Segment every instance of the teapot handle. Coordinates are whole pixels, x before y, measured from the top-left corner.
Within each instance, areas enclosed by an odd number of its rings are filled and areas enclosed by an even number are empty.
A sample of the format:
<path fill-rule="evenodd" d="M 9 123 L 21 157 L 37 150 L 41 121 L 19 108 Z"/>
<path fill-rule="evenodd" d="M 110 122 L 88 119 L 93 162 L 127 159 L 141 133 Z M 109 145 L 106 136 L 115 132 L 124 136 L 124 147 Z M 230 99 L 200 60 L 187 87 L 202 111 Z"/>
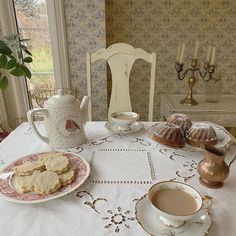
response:
<path fill-rule="evenodd" d="M 42 141 L 48 143 L 49 145 L 49 138 L 40 134 L 38 130 L 35 125 L 33 120 L 34 116 L 35 113 L 39 113 L 39 112 L 43 114 L 44 116 L 48 117 L 49 115 L 49 113 L 47 109 L 43 108 L 37 108 L 30 110 L 27 112 L 27 116 L 28 120 L 29 123 L 32 128 L 32 129 L 35 133 Z"/>

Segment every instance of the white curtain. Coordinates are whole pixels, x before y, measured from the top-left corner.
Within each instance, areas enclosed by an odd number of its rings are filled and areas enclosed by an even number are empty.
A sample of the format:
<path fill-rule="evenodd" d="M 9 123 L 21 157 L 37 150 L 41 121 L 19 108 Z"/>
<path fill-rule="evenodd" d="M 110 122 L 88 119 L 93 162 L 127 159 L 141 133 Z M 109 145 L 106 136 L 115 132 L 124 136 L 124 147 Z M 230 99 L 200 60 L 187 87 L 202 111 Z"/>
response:
<path fill-rule="evenodd" d="M 29 104 L 27 90 L 24 78 L 12 78 L 11 79 L 9 75 L 8 82 L 9 80 L 9 85 L 4 94 L 0 93 L 0 123 L 2 119 L 8 122 L 8 124 L 16 121 L 23 118 L 26 118 L 26 113 L 29 108 Z M 0 0 L 0 35 L 8 35 L 13 33 L 17 33 L 17 28 L 14 10 L 13 2 L 11 1 Z M 15 126 L 15 124 L 12 125 Z"/>
<path fill-rule="evenodd" d="M 7 113 L 6 109 L 3 95 L 1 91 L 0 92 L 0 123 L 5 122 L 7 122 L 8 118 L 7 120 Z"/>

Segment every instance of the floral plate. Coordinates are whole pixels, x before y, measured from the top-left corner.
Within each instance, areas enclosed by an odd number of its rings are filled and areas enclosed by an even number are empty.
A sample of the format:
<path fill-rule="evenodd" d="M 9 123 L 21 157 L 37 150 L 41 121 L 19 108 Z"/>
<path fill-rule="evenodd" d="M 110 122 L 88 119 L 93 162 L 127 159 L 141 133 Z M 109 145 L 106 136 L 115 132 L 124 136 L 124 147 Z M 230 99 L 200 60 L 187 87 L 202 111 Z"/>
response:
<path fill-rule="evenodd" d="M 151 235 L 160 236 L 188 236 L 192 235 L 197 236 L 206 236 L 209 232 L 212 225 L 212 220 L 210 215 L 207 210 L 200 210 L 199 213 L 195 215 L 192 219 L 186 222 L 182 227 L 176 228 L 169 226 L 164 225 L 159 218 L 156 212 L 150 204 L 146 194 L 136 203 L 135 210 L 135 215 L 138 222 L 144 230 L 146 232 Z"/>
<path fill-rule="evenodd" d="M 227 150 L 229 149 L 231 145 L 235 143 L 231 135 L 225 128 L 221 126 L 211 122 L 204 121 L 204 123 L 211 125 L 214 129 L 216 133 L 217 139 L 217 143 L 215 146 L 220 148 L 224 148 Z M 180 149 L 187 151 L 200 151 L 203 149 L 196 147 L 190 146 L 190 145 L 186 143 L 184 147 Z M 163 122 L 157 122 L 147 130 L 150 138 L 153 139 L 152 137 L 156 127 Z M 176 147 L 172 147 L 170 148 L 174 148 Z M 164 145 L 163 143 L 162 145 Z"/>
<path fill-rule="evenodd" d="M 4 180 L 0 180 L 0 196 L 4 199 L 12 202 L 30 204 L 43 202 L 58 198 L 64 196 L 69 193 L 73 191 L 83 184 L 88 177 L 90 173 L 90 167 L 87 161 L 82 157 L 72 153 L 63 152 L 62 154 L 68 158 L 70 164 L 76 171 L 76 176 L 74 181 L 68 185 L 64 187 L 62 187 L 57 191 L 53 193 L 49 194 L 26 193 L 22 193 L 18 191 L 14 184 L 13 179 L 15 179 L 11 177 Z M 36 161 L 42 153 L 34 154 L 20 158 L 21 159 L 16 160 L 3 169 L 0 174 L 9 172 L 13 170 L 13 168 L 21 164 L 26 161 Z"/>

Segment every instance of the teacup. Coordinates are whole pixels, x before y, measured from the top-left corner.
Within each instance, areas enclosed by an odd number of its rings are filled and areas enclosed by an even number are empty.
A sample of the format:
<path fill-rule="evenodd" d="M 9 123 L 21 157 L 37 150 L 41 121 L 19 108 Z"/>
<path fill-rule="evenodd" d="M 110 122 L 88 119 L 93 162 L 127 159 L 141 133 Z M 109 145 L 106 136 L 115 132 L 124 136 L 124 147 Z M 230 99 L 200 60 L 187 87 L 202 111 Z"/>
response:
<path fill-rule="evenodd" d="M 118 125 L 119 129 L 123 131 L 127 131 L 131 129 L 130 128 L 131 124 L 137 120 L 138 120 L 139 116 L 140 115 L 134 112 L 125 112 L 121 111 L 119 112 L 115 112 L 111 114 L 111 118 L 113 123 L 117 125 Z"/>
<path fill-rule="evenodd" d="M 200 210 L 204 208 L 208 208 L 211 204 L 211 199 L 210 201 L 208 197 L 206 200 L 203 200 L 202 196 L 193 188 L 186 184 L 174 181 L 165 181 L 154 184 L 149 190 L 148 193 L 148 198 L 152 206 L 155 210 L 160 219 L 165 225 L 170 226 L 177 228 L 184 226 L 185 222 L 193 218 Z"/>

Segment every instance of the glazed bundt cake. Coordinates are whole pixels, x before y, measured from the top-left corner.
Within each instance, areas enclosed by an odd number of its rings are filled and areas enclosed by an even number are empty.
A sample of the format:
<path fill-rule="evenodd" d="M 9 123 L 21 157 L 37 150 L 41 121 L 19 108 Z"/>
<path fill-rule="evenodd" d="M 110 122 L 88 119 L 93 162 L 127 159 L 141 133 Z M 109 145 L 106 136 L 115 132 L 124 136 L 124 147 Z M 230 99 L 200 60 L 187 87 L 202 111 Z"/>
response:
<path fill-rule="evenodd" d="M 185 146 L 185 142 L 183 130 L 182 131 L 181 127 L 174 124 L 168 123 L 166 122 L 162 122 L 157 125 L 153 133 L 153 139 L 160 143 L 173 147 L 181 148 Z"/>
<path fill-rule="evenodd" d="M 204 148 L 205 144 L 215 145 L 217 142 L 217 138 L 216 133 L 214 129 L 211 125 L 208 124 L 203 122 L 195 122 L 191 127 L 186 134 L 186 142 L 192 146 L 200 147 Z"/>
<path fill-rule="evenodd" d="M 172 115 L 168 117 L 167 122 L 170 123 L 180 126 L 182 128 L 184 133 L 192 126 L 192 122 L 190 118 L 187 115 L 183 114 L 172 114 Z"/>

